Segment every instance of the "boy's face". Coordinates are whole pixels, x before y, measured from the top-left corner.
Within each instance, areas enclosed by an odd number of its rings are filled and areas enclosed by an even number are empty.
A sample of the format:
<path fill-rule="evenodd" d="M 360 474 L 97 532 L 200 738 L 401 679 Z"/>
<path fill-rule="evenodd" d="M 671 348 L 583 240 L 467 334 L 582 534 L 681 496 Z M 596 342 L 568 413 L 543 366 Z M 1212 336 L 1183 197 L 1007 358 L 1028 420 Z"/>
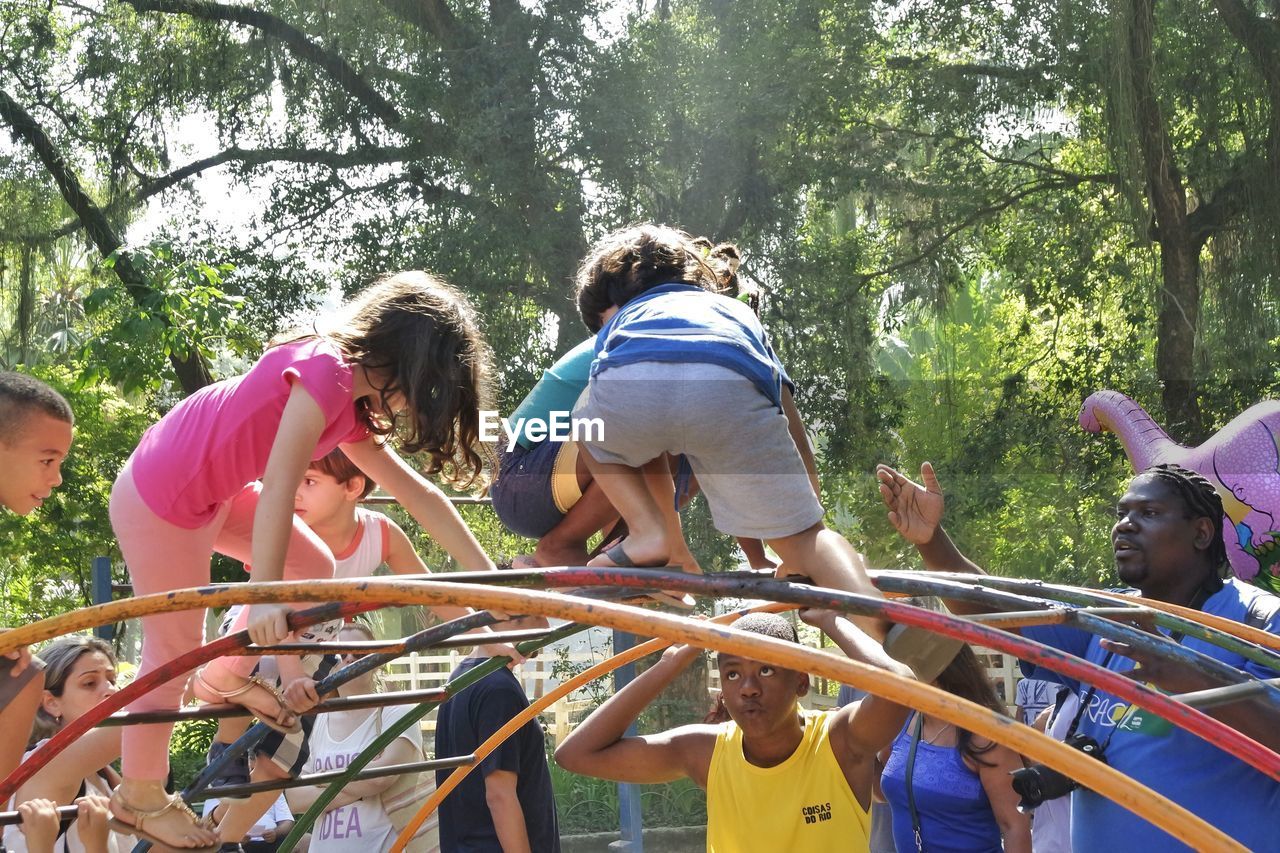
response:
<path fill-rule="evenodd" d="M 362 478 L 356 477 L 346 483 L 340 483 L 332 476 L 313 468 L 308 468 L 295 495 L 295 513 L 310 526 L 327 522 L 351 513 L 360 497 L 360 491 L 363 486 Z"/>
<path fill-rule="evenodd" d="M 774 666 L 770 664 L 722 653 L 718 657 L 723 702 L 730 716 L 748 738 L 766 736 L 794 723 L 798 707 L 798 700 L 809 691 L 809 679 L 806 674 Z"/>
<path fill-rule="evenodd" d="M 70 448 L 73 436 L 72 424 L 40 412 L 33 412 L 15 435 L 0 437 L 0 495 L 0 504 L 20 515 L 27 515 L 41 504 L 62 481 L 60 467 Z"/>

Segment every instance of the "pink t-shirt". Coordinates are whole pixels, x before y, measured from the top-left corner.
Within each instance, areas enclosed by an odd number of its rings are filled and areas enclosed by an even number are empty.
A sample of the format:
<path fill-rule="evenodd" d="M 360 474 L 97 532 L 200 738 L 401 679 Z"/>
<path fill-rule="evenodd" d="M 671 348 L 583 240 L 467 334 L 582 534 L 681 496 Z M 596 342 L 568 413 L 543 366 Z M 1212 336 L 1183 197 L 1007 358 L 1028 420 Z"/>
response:
<path fill-rule="evenodd" d="M 370 432 L 357 418 L 352 394 L 353 374 L 338 346 L 325 338 L 308 338 L 269 349 L 246 375 L 209 385 L 184 400 L 145 432 L 131 459 L 132 472 L 140 495 L 151 510 L 170 523 L 192 530 L 210 522 L 222 504 L 263 475 L 292 384 L 299 381 L 324 412 L 325 427 L 311 457 L 318 460 L 340 444 L 364 439 Z"/>

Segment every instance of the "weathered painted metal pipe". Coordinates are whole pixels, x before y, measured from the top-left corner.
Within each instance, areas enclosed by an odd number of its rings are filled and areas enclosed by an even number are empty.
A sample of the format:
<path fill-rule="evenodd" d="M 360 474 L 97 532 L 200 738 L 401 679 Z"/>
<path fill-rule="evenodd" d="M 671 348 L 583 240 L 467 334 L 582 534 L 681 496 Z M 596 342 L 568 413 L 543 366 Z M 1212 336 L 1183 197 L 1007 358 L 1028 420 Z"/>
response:
<path fill-rule="evenodd" d="M 660 639 L 654 639 L 613 655 L 564 682 L 523 709 L 478 747 L 473 764 L 457 768 L 447 779 L 430 794 L 399 835 L 389 853 L 400 853 L 422 825 L 450 793 L 457 788 L 470 772 L 508 738 L 552 704 L 593 681 L 608 674 L 621 667 L 668 647 L 670 643 Z M 729 624 L 748 612 L 772 612 L 789 609 L 789 605 L 769 604 L 760 607 L 745 609 L 715 617 L 712 622 L 720 624 Z"/>
<path fill-rule="evenodd" d="M 325 808 L 354 777 L 361 770 L 373 760 L 404 731 L 441 703 L 433 702 L 423 704 L 396 720 L 368 745 L 360 755 L 350 761 L 340 777 L 331 782 L 328 787 L 295 822 L 294 826 L 278 848 L 279 853 L 290 853 L 299 841 L 312 827 Z M 509 662 L 506 657 L 493 657 L 444 684 L 443 689 L 447 695 L 444 701 Z M 585 629 L 585 625 L 571 622 L 551 632 L 541 639 L 520 644 L 516 648 L 520 654 L 530 654 L 542 646 L 568 637 Z"/>
<path fill-rule="evenodd" d="M 1003 651 L 1099 688 L 1147 709 L 1204 738 L 1271 777 L 1280 778 L 1280 757 L 1254 740 L 1206 715 L 1120 675 L 1018 636 L 898 602 L 775 581 L 762 588 L 760 579 L 728 579 L 661 572 L 608 569 L 595 574 L 572 571 L 581 585 L 597 585 L 606 580 L 617 586 L 668 588 L 730 594 L 745 598 L 767 595 L 791 603 L 829 608 L 902 622 Z M 100 605 L 80 612 L 78 628 L 94 624 L 94 619 L 116 621 L 163 601 L 174 610 L 182 606 L 219 606 L 230 603 L 276 600 L 285 602 L 304 594 L 303 585 L 280 583 L 243 585 L 240 589 L 204 588 Z M 342 596 L 349 600 L 390 601 L 397 603 L 433 603 L 440 594 L 464 604 L 466 585 L 432 582 L 371 579 L 358 581 L 317 581 L 305 585 L 305 595 L 313 599 Z M 49 622 L 66 626 L 67 615 L 17 628 L 0 636 L 0 649 L 38 638 L 49 629 Z M 487 597 L 497 593 L 491 586 L 482 593 Z M 408 602 L 396 598 L 403 592 Z"/>
<path fill-rule="evenodd" d="M 222 638 L 181 655 L 133 681 L 61 730 L 37 749 L 0 784 L 0 802 L 7 801 L 21 784 L 52 758 L 115 712 L 120 710 L 154 688 L 232 650 L 249 645 L 248 631 L 243 631 Z M 0 634 L 0 644 L 7 650 L 87 628 L 153 613 L 221 605 L 207 602 L 202 595 L 176 602 L 171 592 L 116 602 L 111 602 L 53 617 L 23 627 L 17 640 Z M 376 609 L 376 604 L 333 602 L 290 614 L 289 625 L 291 630 Z M 99 618 L 99 614 L 122 606 L 129 616 Z M 31 634 L 36 635 L 31 639 L 20 639 Z"/>
<path fill-rule="evenodd" d="M 108 604 L 20 628 L 0 636 L 0 651 L 60 633 L 55 624 L 66 631 L 140 614 L 139 608 L 174 609 L 259 601 L 321 600 L 340 597 L 348 601 L 406 604 L 469 604 L 590 621 L 642 634 L 674 631 L 668 639 L 688 639 L 718 649 L 723 638 L 707 626 L 672 624 L 674 617 L 601 602 L 588 602 L 554 594 L 440 583 L 407 583 L 374 579 L 357 582 L 328 581 L 303 585 L 279 584 L 252 584 L 248 590 L 195 590 Z M 897 603 L 776 582 L 770 591 L 793 602 L 863 613 L 915 625 L 976 642 L 1030 659 L 1041 658 L 1048 666 L 1080 680 L 1097 682 L 1101 688 L 1155 711 L 1165 711 L 1178 722 L 1192 717 L 1161 704 L 1168 697 L 1144 695 L 1137 685 L 1111 673 L 1061 655 L 1012 635 Z M 973 725 L 942 707 L 935 715 L 1010 746 L 1057 769 L 1082 779 L 1090 768 L 1073 766 L 1072 759 L 1091 760 L 1063 746 L 1069 755 L 1057 755 L 1046 745 L 1014 743 L 1019 726 Z M 836 673 L 815 668 L 811 670 L 859 686 L 870 686 L 866 672 L 860 673 L 851 661 L 835 661 L 847 671 Z M 1129 807 L 1121 778 L 1089 786 Z M 930 712 L 904 694 L 894 695 L 886 691 L 881 695 Z M 1215 743 L 1232 750 L 1229 736 L 1214 731 Z M 669 586 L 667 577 L 650 577 L 653 586 Z M 1149 813 L 1142 815 L 1166 826 L 1170 824 Z M 809 668 L 804 661 L 792 661 L 792 668 Z M 1201 840 L 1224 840 L 1218 834 Z"/>
<path fill-rule="evenodd" d="M 118 712 L 99 723 L 103 727 L 174 722 L 204 719 L 227 719 L 253 716 L 252 712 L 239 705 L 229 704 L 207 704 L 199 706 L 183 708 L 177 711 L 137 712 Z M 444 694 L 442 690 L 437 688 L 413 691 L 400 691 L 336 698 L 324 701 L 301 716 L 308 716 L 332 712 L 441 700 Z"/>

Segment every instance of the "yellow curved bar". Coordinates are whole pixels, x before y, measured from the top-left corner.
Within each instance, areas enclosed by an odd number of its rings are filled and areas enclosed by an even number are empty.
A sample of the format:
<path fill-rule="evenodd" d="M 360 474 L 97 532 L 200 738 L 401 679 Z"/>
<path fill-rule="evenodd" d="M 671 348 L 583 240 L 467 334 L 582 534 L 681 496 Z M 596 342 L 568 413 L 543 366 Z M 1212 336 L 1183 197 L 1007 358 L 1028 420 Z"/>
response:
<path fill-rule="evenodd" d="M 447 795 L 460 785 L 467 775 L 510 736 L 552 704 L 588 683 L 640 658 L 668 647 L 672 643 L 659 639 L 654 639 L 610 657 L 594 665 L 536 700 L 506 723 L 475 750 L 473 763 L 455 768 L 443 785 L 437 787 L 413 816 L 390 849 L 389 853 L 401 853 L 422 825 L 439 806 Z M 794 606 L 773 603 L 752 609 L 752 612 L 773 612 L 794 608 Z M 735 612 L 716 617 L 711 621 L 723 624 L 735 620 L 741 612 Z"/>
<path fill-rule="evenodd" d="M 840 656 L 729 627 L 620 604 L 577 598 L 559 593 L 442 582 L 418 583 L 374 578 L 360 581 L 340 580 L 246 584 L 239 588 L 181 590 L 104 604 L 27 625 L 0 634 L 0 653 L 68 632 L 151 613 L 243 603 L 321 601 L 341 601 L 430 606 L 448 604 L 551 617 L 604 626 L 767 662 L 781 667 L 815 674 L 865 690 L 1005 745 L 1031 760 L 1046 764 L 1198 849 L 1245 851 L 1244 847 L 1194 814 L 1103 763 L 1007 717 L 928 685 Z"/>
<path fill-rule="evenodd" d="M 1280 637 L 1246 624 L 1182 606 L 1147 598 L 1100 590 L 1089 590 L 1090 594 L 1102 596 L 1129 603 L 1138 603 L 1144 606 L 1190 620 L 1274 651 L 1280 651 Z"/>

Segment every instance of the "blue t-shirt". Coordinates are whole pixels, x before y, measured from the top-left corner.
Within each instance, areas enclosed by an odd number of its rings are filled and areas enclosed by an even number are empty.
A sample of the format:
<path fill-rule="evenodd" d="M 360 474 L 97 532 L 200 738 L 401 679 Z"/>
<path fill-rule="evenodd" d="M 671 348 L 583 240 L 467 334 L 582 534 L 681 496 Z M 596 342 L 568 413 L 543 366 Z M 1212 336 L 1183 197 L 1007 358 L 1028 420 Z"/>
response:
<path fill-rule="evenodd" d="M 1094 691 L 1076 729 L 1104 744 L 1108 764 L 1188 809 L 1254 851 L 1280 851 L 1280 784 L 1202 739 L 1147 711 L 1134 707 L 1102 690 Z M 1091 791 L 1080 789 L 1072 794 L 1072 838 L 1074 850 L 1120 849 L 1150 851 L 1184 850 L 1189 848 L 1141 818 Z M 1021 628 L 1022 635 L 1101 665 L 1108 656 L 1096 636 L 1078 629 L 1056 626 Z M 1203 604 L 1203 612 L 1244 623 L 1251 601 L 1261 596 L 1274 599 L 1269 593 L 1232 578 Z M 1232 652 L 1193 637 L 1184 637 L 1181 644 L 1261 678 L 1274 678 L 1278 674 Z M 1084 699 L 1089 688 L 1053 672 L 1023 663 L 1026 675 L 1066 684 Z M 1114 654 L 1105 666 L 1115 672 L 1129 671 L 1135 663 Z M 1263 628 L 1270 633 L 1280 634 L 1280 613 L 1273 608 Z"/>
<path fill-rule="evenodd" d="M 499 769 L 517 774 L 516 792 L 524 817 L 531 850 L 559 853 L 560 847 L 556 811 L 542 728 L 533 718 L 497 747 L 440 805 L 440 853 L 502 853 L 486 797 L 485 777 Z M 435 745 L 437 758 L 473 754 L 478 746 L 529 705 L 522 685 L 505 666 L 479 680 L 442 705 L 438 712 Z M 451 681 L 484 661 L 477 658 L 464 660 L 451 674 Z M 437 784 L 442 785 L 451 771 L 438 771 Z"/>
<path fill-rule="evenodd" d="M 988 798 L 977 773 L 965 764 L 959 746 L 938 746 L 921 740 L 917 747 L 913 776 L 914 795 L 924 849 L 932 853 L 1001 853 L 1002 837 Z M 913 716 L 896 737 L 881 777 L 882 791 L 891 808 L 894 842 L 898 853 L 916 853 L 916 846 L 906 787 L 906 772 L 915 717 Z"/>
<path fill-rule="evenodd" d="M 548 420 L 551 412 L 572 412 L 578 399 L 588 384 L 595 351 L 595 338 L 588 338 L 568 352 L 545 371 L 541 379 L 519 405 L 509 418 L 517 443 L 526 449 L 531 449 L 540 442 L 534 442 L 525 437 L 521 418 L 527 423 L 531 419 Z"/>
<path fill-rule="evenodd" d="M 610 368 L 640 362 L 711 363 L 732 370 L 748 378 L 776 406 L 781 408 L 781 390 L 784 383 L 794 392 L 794 386 L 769 344 L 759 319 L 747 305 L 733 298 L 712 293 L 692 285 L 675 283 L 655 287 L 626 303 L 601 330 L 595 340 L 595 359 L 590 369 L 593 377 Z"/>

